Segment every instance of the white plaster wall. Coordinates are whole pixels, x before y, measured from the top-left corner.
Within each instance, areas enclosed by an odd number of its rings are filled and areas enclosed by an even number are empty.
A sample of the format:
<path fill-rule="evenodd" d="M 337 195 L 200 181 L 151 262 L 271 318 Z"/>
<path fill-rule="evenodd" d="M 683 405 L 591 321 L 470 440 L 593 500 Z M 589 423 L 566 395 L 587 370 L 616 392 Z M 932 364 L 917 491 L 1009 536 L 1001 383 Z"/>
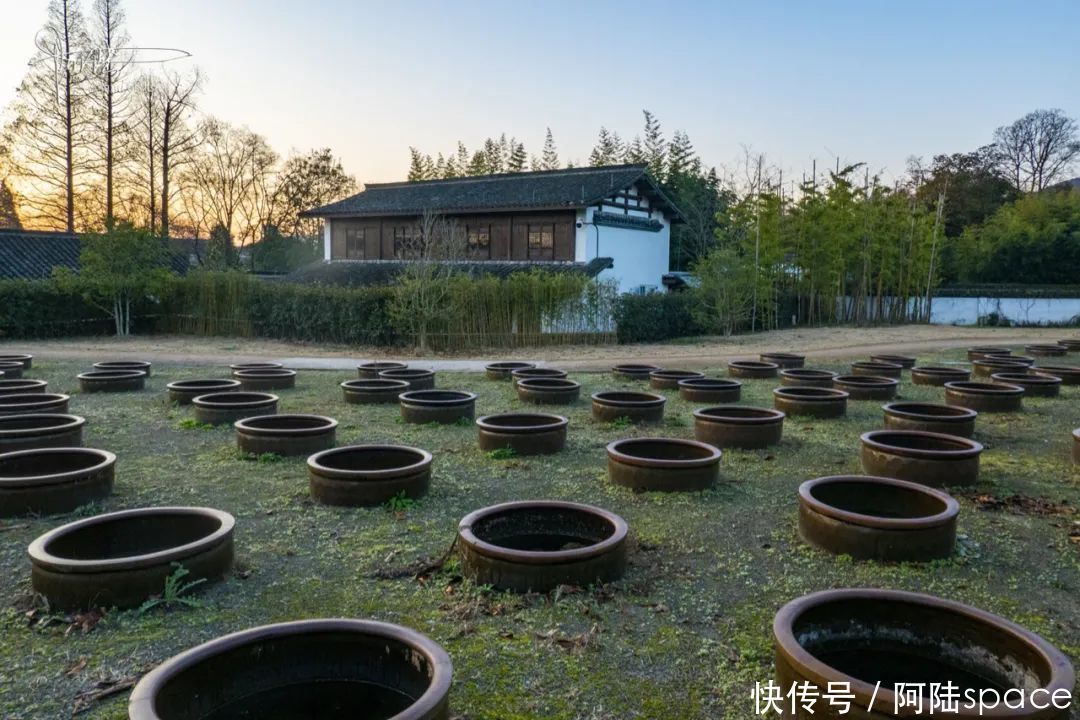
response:
<path fill-rule="evenodd" d="M 1080 298 L 1047 298 L 1043 299 L 1021 298 L 963 298 L 939 297 L 932 300 L 930 321 L 937 324 L 974 325 L 980 316 L 996 312 L 1015 322 L 1036 324 L 1065 322 L 1080 314 Z"/>
<path fill-rule="evenodd" d="M 576 262 L 587 262 L 597 257 L 611 257 L 614 261 L 614 267 L 601 273 L 600 279 L 616 279 L 620 292 L 632 292 L 643 286 L 659 291 L 663 290 L 661 278 L 669 269 L 670 223 L 660 215 L 656 216 L 664 226 L 659 232 L 652 232 L 606 226 L 597 226 L 592 224 L 593 207 L 578 211 L 577 219 L 580 224 L 576 231 Z"/>
<path fill-rule="evenodd" d="M 332 221 L 325 218 L 323 228 L 324 258 L 326 261 L 330 261 L 332 257 L 332 251 L 331 236 L 332 238 L 331 227 Z"/>

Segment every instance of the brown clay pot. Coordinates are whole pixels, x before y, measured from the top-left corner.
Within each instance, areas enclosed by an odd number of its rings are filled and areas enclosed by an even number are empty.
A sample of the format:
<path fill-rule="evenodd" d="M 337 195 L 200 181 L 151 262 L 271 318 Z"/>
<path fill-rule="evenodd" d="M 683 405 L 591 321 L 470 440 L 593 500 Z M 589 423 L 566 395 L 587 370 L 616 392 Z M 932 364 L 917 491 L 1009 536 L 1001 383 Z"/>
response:
<path fill-rule="evenodd" d="M 902 375 L 904 368 L 898 364 L 879 361 L 856 361 L 851 364 L 851 375 L 881 377 L 899 379 Z"/>
<path fill-rule="evenodd" d="M 861 435 L 861 465 L 867 474 L 910 481 L 933 487 L 949 485 L 970 485 L 978 481 L 979 457 L 983 449 L 981 444 L 968 438 L 945 434 L 910 430 L 875 430 Z"/>
<path fill-rule="evenodd" d="M 1065 347 L 1068 352 L 1080 352 L 1080 338 L 1068 338 L 1057 341 L 1061 346 Z"/>
<path fill-rule="evenodd" d="M 48 382 L 43 380 L 31 379 L 4 379 L 0 380 L 0 396 L 46 393 Z"/>
<path fill-rule="evenodd" d="M 758 449 L 777 444 L 781 441 L 785 413 L 773 409 L 731 405 L 724 405 L 701 409 L 694 412 L 695 425 L 694 432 L 695 439 L 720 448 Z"/>
<path fill-rule="evenodd" d="M 462 391 L 444 390 L 411 390 L 398 396 L 398 401 L 402 419 L 407 423 L 422 424 L 430 423 L 451 424 L 466 419 L 471 421 L 474 417 L 476 394 Z"/>
<path fill-rule="evenodd" d="M 566 371 L 554 368 L 535 368 L 527 368 L 511 371 L 511 381 L 516 384 L 519 380 L 544 378 L 549 379 L 566 379 L 568 375 Z"/>
<path fill-rule="evenodd" d="M 254 362 L 236 363 L 228 365 L 235 377 L 235 372 L 256 369 L 281 369 L 284 367 L 282 363 L 263 361 L 258 361 Z"/>
<path fill-rule="evenodd" d="M 874 376 L 850 375 L 840 375 L 833 379 L 833 387 L 848 393 L 850 398 L 854 400 L 890 400 L 896 397 L 899 381 L 893 378 Z"/>
<path fill-rule="evenodd" d="M 759 360 L 763 362 L 772 363 L 778 365 L 780 369 L 802 368 L 805 364 L 805 356 L 797 354 L 785 352 L 767 352 L 759 354 Z"/>
<path fill-rule="evenodd" d="M 981 412 L 1016 412 L 1021 410 L 1024 388 L 1017 385 L 1002 383 L 970 382 L 951 382 L 945 384 L 945 400 L 947 404 L 960 406 Z"/>
<path fill-rule="evenodd" d="M 106 361 L 98 362 L 93 364 L 93 369 L 100 371 L 130 370 L 141 371 L 145 372 L 147 378 L 151 377 L 152 363 L 148 361 L 130 360 L 119 360 L 115 361 Z"/>
<path fill-rule="evenodd" d="M 478 431 L 478 446 L 483 452 L 507 448 L 522 456 L 558 453 L 565 445 L 567 434 L 568 418 L 558 415 L 539 413 L 505 413 L 481 417 L 476 420 Z"/>
<path fill-rule="evenodd" d="M 297 374 L 295 370 L 280 368 L 259 369 L 238 370 L 233 373 L 234 378 L 241 382 L 243 390 L 257 392 L 271 390 L 289 389 L 295 387 L 296 378 Z"/>
<path fill-rule="evenodd" d="M 24 370 L 28 370 L 32 368 L 33 355 L 22 353 L 0 353 L 0 362 L 16 362 L 20 363 Z"/>
<path fill-rule="evenodd" d="M 1059 344 L 1033 344 L 1025 346 L 1025 352 L 1032 356 L 1039 357 L 1059 357 L 1063 356 L 1069 352 L 1067 348 Z"/>
<path fill-rule="evenodd" d="M 81 506 L 108 496 L 112 490 L 116 456 L 108 451 L 77 447 L 22 450 L 0 454 L 0 517 L 28 514 L 53 514 L 69 512 Z"/>
<path fill-rule="evenodd" d="M 575 381 L 564 378 L 526 378 L 515 382 L 514 387 L 519 400 L 530 403 L 539 404 L 566 405 L 576 403 L 580 396 L 581 385 Z"/>
<path fill-rule="evenodd" d="M 616 365 L 612 369 L 612 373 L 617 379 L 626 380 L 631 380 L 648 381 L 651 372 L 661 369 L 657 365 L 629 363 Z"/>
<path fill-rule="evenodd" d="M 608 475 L 610 482 L 639 492 L 650 491 L 699 491 L 712 487 L 718 479 L 721 450 L 704 442 L 672 438 L 646 438 L 619 439 L 607 445 Z"/>
<path fill-rule="evenodd" d="M 604 391 L 591 395 L 592 418 L 602 422 L 614 422 L 624 417 L 634 423 L 657 423 L 662 421 L 666 399 L 662 396 L 654 393 L 621 391 Z"/>
<path fill-rule="evenodd" d="M 702 379 L 705 377 L 704 373 L 695 371 L 672 369 L 660 369 L 650 373 L 650 386 L 654 389 L 677 389 L 679 381 L 690 379 Z"/>
<path fill-rule="evenodd" d="M 724 404 L 738 402 L 741 397 L 742 383 L 736 380 L 713 378 L 693 378 L 679 381 L 678 385 L 680 398 L 688 402 Z"/>
<path fill-rule="evenodd" d="M 491 363 L 485 366 L 485 373 L 487 378 L 493 380 L 507 380 L 511 378 L 511 373 L 516 370 L 531 369 L 536 367 L 535 363 L 519 361 L 503 361 Z"/>
<path fill-rule="evenodd" d="M 67 413 L 70 399 L 69 395 L 54 393 L 22 393 L 5 395 L 0 394 L 0 415 L 36 413 Z"/>
<path fill-rule="evenodd" d="M 195 397 L 191 403 L 194 409 L 194 417 L 197 422 L 205 424 L 231 424 L 240 419 L 276 413 L 279 399 L 276 395 L 259 392 L 232 391 L 212 393 Z"/>
<path fill-rule="evenodd" d="M 402 380 L 380 379 L 360 379 L 344 381 L 339 385 L 342 389 L 345 402 L 352 404 L 374 404 L 397 403 L 399 395 L 409 390 L 409 382 Z"/>
<path fill-rule="evenodd" d="M 1080 385 L 1080 367 L 1061 365 L 1040 365 L 1030 368 L 1029 372 L 1034 372 L 1040 374 L 1053 376 L 1058 378 L 1062 381 L 1062 385 L 1069 386 Z"/>
<path fill-rule="evenodd" d="M 240 380 L 222 379 L 204 379 L 202 380 L 194 380 L 176 381 L 169 383 L 166 387 L 170 401 L 181 405 L 189 405 L 195 397 L 211 393 L 219 393 L 235 391 L 241 388 Z"/>
<path fill-rule="evenodd" d="M 799 368 L 801 369 L 787 369 L 779 371 L 781 386 L 792 387 L 822 387 L 831 388 L 833 384 L 833 379 L 839 375 L 835 372 L 824 370 Z"/>
<path fill-rule="evenodd" d="M 1073 441 L 1072 448 L 1072 459 L 1074 464 L 1080 465 L 1080 427 L 1072 432 Z"/>
<path fill-rule="evenodd" d="M 86 423 L 85 419 L 74 415 L 54 413 L 0 415 L 0 454 L 9 452 L 42 448 L 71 447 L 81 447 L 83 443 L 83 429 Z"/>
<path fill-rule="evenodd" d="M 13 361 L 0 362 L 0 378 L 11 380 L 23 377 L 24 368 L 21 362 Z"/>
<path fill-rule="evenodd" d="M 432 457 L 427 451 L 412 447 L 395 445 L 354 445 L 325 450 L 308 457 L 309 490 L 315 499 L 324 504 L 346 506 L 365 506 L 380 505 L 399 495 L 415 499 L 425 495 L 430 485 Z"/>
<path fill-rule="evenodd" d="M 1009 621 L 973 607 L 927 595 L 892 590 L 846 589 L 823 591 L 799 598 L 782 607 L 773 620 L 776 684 L 783 689 L 806 683 L 823 695 L 833 686 L 851 695 L 849 709 L 820 698 L 809 711 L 797 702 L 795 712 L 783 715 L 791 720 L 881 720 L 916 717 L 914 703 L 904 707 L 897 697 L 896 683 L 907 683 L 908 688 L 924 687 L 923 716 L 964 720 L 992 717 L 998 720 L 1065 720 L 1070 710 L 1037 711 L 1029 702 L 1033 690 L 1039 689 L 1038 704 L 1047 704 L 1055 692 L 1070 697 L 1075 684 L 1075 671 L 1065 655 L 1042 638 Z M 981 692 L 993 690 L 999 697 L 1009 688 L 1025 688 L 1023 708 L 1012 710 L 1000 704 L 993 710 L 980 709 L 976 700 Z M 961 701 L 958 713 L 928 712 L 930 683 L 952 687 Z M 970 708 L 963 702 L 969 691 L 976 701 Z"/>
<path fill-rule="evenodd" d="M 395 361 L 379 361 L 361 364 L 357 368 L 358 378 L 363 379 L 378 379 L 380 373 L 389 370 L 397 370 L 408 369 L 408 364 Z"/>
<path fill-rule="evenodd" d="M 175 656 L 143 677 L 132 692 L 128 707 L 128 720 L 204 720 L 332 718 L 364 718 L 368 720 L 448 720 L 452 662 L 442 647 L 413 630 L 383 622 L 349 619 L 314 619 L 268 625 L 223 636 Z"/>
<path fill-rule="evenodd" d="M 426 390 L 435 388 L 435 372 L 432 370 L 426 370 L 418 368 L 406 368 L 402 369 L 393 369 L 379 372 L 379 379 L 403 380 L 409 383 L 409 390 Z"/>
<path fill-rule="evenodd" d="M 70 609 L 100 607 L 135 608 L 152 596 L 162 594 L 167 578 L 175 572 L 177 562 L 189 571 L 184 582 L 220 579 L 231 569 L 233 558 L 233 515 L 217 510 L 197 507 L 152 507 L 108 513 L 69 523 L 40 536 L 29 546 L 34 590 L 46 597 L 52 608 Z"/>
<path fill-rule="evenodd" d="M 774 407 L 788 415 L 797 415 L 814 417 L 823 419 L 840 417 L 845 415 L 849 394 L 845 391 L 833 388 L 799 387 L 781 387 L 773 390 L 774 402 Z"/>
<path fill-rule="evenodd" d="M 870 361 L 889 363 L 899 365 L 904 369 L 910 370 L 916 365 L 917 359 L 912 356 L 893 354 L 870 354 Z"/>
<path fill-rule="evenodd" d="M 731 361 L 728 365 L 727 372 L 730 377 L 746 379 L 765 379 L 777 377 L 780 367 L 777 363 L 770 362 L 746 360 L 747 361 Z"/>
<path fill-rule="evenodd" d="M 77 374 L 81 392 L 85 393 L 110 392 L 125 392 L 138 391 L 144 389 L 147 376 L 145 372 L 140 370 L 97 370 Z"/>
<path fill-rule="evenodd" d="M 281 456 L 306 456 L 333 447 L 335 443 L 338 423 L 335 419 L 317 415 L 293 414 L 272 414 L 245 418 L 234 422 L 238 449 L 242 452 L 255 455 L 261 455 L 270 453 Z"/>
<path fill-rule="evenodd" d="M 949 382 L 969 380 L 972 372 L 964 368 L 940 366 L 917 366 L 911 369 L 911 379 L 914 385 L 933 386 L 942 386 Z"/>
<path fill-rule="evenodd" d="M 989 378 L 992 374 L 999 372 L 1026 372 L 1027 366 L 1019 362 L 1004 358 L 994 357 L 986 357 L 972 361 L 973 373 L 975 377 Z"/>
<path fill-rule="evenodd" d="M 1012 352 L 1010 348 L 997 346 L 978 346 L 967 349 L 967 356 L 969 360 L 974 360 L 982 358 L 989 355 L 1004 356 L 1010 355 Z"/>
<path fill-rule="evenodd" d="M 854 558 L 887 562 L 926 561 L 949 557 L 954 551 L 959 503 L 948 494 L 916 483 L 884 477 L 848 475 L 823 477 L 804 482 L 799 488 L 799 530 L 804 540 L 814 546 L 832 553 L 848 555 Z"/>
<path fill-rule="evenodd" d="M 466 515 L 458 525 L 457 544 L 463 573 L 475 583 L 516 592 L 548 592 L 563 585 L 581 587 L 618 580 L 625 573 L 627 524 L 617 515 L 592 506 L 569 502 L 540 500 L 509 502 L 481 509 Z"/>
<path fill-rule="evenodd" d="M 1030 356 L 1011 354 L 1006 355 L 988 355 L 983 359 L 994 359 L 1003 360 L 1025 366 L 1029 367 L 1035 364 L 1036 358 Z"/>
<path fill-rule="evenodd" d="M 965 437 L 973 437 L 977 412 L 963 407 L 941 404 L 917 402 L 894 402 L 882 406 L 884 413 L 884 424 L 887 429 L 902 430 L 914 430 L 941 433 Z"/>
<path fill-rule="evenodd" d="M 991 380 L 996 383 L 1022 387 L 1025 397 L 1031 396 L 1036 397 L 1055 397 L 1059 396 L 1062 383 L 1061 379 L 1051 375 L 1005 372 L 1000 372 L 992 375 Z"/>

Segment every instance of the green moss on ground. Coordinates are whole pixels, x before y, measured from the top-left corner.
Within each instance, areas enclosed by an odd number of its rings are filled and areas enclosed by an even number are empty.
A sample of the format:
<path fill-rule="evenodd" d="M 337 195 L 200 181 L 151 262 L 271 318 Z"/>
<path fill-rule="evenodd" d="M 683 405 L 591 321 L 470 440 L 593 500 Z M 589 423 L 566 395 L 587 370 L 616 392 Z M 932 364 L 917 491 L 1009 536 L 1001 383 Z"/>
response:
<path fill-rule="evenodd" d="M 399 422 L 396 407 L 345 405 L 337 385 L 348 373 L 301 371 L 297 389 L 280 392 L 282 412 L 315 412 L 339 418 L 339 442 L 402 442 L 426 448 L 437 458 L 431 494 L 404 510 L 327 508 L 309 501 L 303 459 L 253 460 L 236 453 L 231 429 L 193 427 L 190 411 L 167 404 L 163 385 L 174 379 L 225 376 L 226 368 L 158 366 L 144 393 L 74 396 L 71 410 L 88 418 L 87 443 L 118 454 L 116 494 L 87 513 L 158 504 L 209 505 L 236 515 L 237 573 L 200 593 L 201 609 L 107 613 L 90 633 L 71 628 L 60 618 L 50 626 L 29 625 L 26 613 L 32 602 L 26 546 L 34 537 L 72 517 L 10 519 L 0 522 L 0 570 L 7 581 L 0 590 L 0 717 L 33 720 L 69 717 L 80 693 L 107 682 L 131 677 L 184 649 L 228 632 L 284 620 L 332 616 L 382 619 L 414 627 L 442 644 L 455 660 L 454 712 L 469 720 L 752 718 L 751 686 L 772 676 L 771 619 L 777 608 L 798 595 L 830 587 L 869 586 L 917 590 L 967 602 L 1021 622 L 1080 660 L 1080 544 L 1068 537 L 1080 516 L 1061 513 L 1041 514 L 1027 508 L 980 510 L 973 495 L 1026 496 L 1073 508 L 1080 504 L 1080 471 L 1069 464 L 1070 429 L 1080 426 L 1080 388 L 1066 388 L 1062 399 L 1028 399 L 1021 415 L 980 416 L 978 437 L 987 447 L 980 486 L 962 494 L 959 553 L 947 562 L 882 565 L 835 557 L 806 547 L 797 537 L 795 488 L 808 477 L 858 471 L 858 435 L 881 424 L 879 402 L 852 402 L 849 417 L 836 421 L 788 420 L 783 445 L 768 451 L 725 451 L 722 485 L 703 494 L 634 494 L 606 483 L 604 445 L 617 438 L 645 434 L 692 437 L 691 406 L 669 391 L 668 422 L 649 431 L 594 423 L 586 401 L 564 411 L 572 418 L 568 450 L 549 458 L 494 458 L 477 449 L 473 427 L 410 426 Z M 422 583 L 406 572 L 442 555 L 451 543 L 458 519 L 477 507 L 520 498 L 559 498 L 597 504 L 627 519 L 635 540 L 626 579 L 605 588 L 526 597 L 494 593 L 461 580 L 454 561 Z M 439 386 L 478 392 L 480 414 L 520 408 L 509 383 L 490 382 L 477 374 L 439 373 Z M 51 390 L 73 392 L 79 364 L 45 358 L 28 375 L 49 380 Z M 126 692 L 92 705 L 82 718 L 126 718 Z M 770 406 L 774 381 L 745 381 L 743 403 Z M 621 385 L 606 375 L 579 374 L 584 394 Z M 912 386 L 904 377 L 904 399 L 940 400 L 941 390 Z M 934 360 L 960 360 L 956 352 L 938 354 Z"/>

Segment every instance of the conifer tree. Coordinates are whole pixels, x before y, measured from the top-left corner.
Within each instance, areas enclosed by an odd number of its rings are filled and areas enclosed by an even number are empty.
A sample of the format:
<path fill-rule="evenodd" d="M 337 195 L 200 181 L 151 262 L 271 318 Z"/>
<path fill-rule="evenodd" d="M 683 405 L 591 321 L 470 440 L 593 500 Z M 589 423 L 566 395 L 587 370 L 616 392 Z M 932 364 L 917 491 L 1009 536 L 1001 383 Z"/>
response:
<path fill-rule="evenodd" d="M 512 149 L 508 161 L 508 166 L 507 168 L 509 172 L 520 172 L 525 169 L 527 160 L 527 154 L 523 143 L 517 142 L 512 138 L 510 142 Z"/>
<path fill-rule="evenodd" d="M 560 168 L 560 164 L 554 139 L 550 127 L 547 128 L 545 140 L 542 152 L 538 165 L 538 169 L 543 170 L 555 170 Z"/>

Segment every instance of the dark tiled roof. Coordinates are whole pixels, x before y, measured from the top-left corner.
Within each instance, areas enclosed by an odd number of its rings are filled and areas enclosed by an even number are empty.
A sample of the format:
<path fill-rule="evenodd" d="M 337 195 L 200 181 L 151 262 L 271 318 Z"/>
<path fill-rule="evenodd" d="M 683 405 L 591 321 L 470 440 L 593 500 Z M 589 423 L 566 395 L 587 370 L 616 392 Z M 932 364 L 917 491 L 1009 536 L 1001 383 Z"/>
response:
<path fill-rule="evenodd" d="M 51 277 L 55 267 L 65 267 L 78 271 L 81 244 L 79 236 L 60 232 L 0 229 L 0 279 L 43 279 Z M 178 272 L 185 272 L 189 265 L 187 256 L 173 254 L 172 268 Z"/>
<path fill-rule="evenodd" d="M 392 260 L 354 261 L 340 260 L 331 262 L 320 261 L 295 271 L 282 279 L 295 282 L 351 286 L 372 286 L 392 284 L 407 262 Z M 476 277 L 489 275 L 499 277 L 506 277 L 514 273 L 534 271 L 579 274 L 594 277 L 604 270 L 613 266 L 612 258 L 596 258 L 586 263 L 570 262 L 484 261 L 454 263 L 461 273 Z"/>
<path fill-rule="evenodd" d="M 677 210 L 647 174 L 647 165 L 640 164 L 581 168 L 547 171 L 511 173 L 437 180 L 366 185 L 364 191 L 348 198 L 300 213 L 309 217 L 347 217 L 405 215 L 418 215 L 426 211 L 442 214 L 490 211 L 574 209 L 594 204 L 615 192 L 626 189 L 640 181 L 645 192 L 656 207 L 665 211 L 677 221 L 682 220 Z"/>

